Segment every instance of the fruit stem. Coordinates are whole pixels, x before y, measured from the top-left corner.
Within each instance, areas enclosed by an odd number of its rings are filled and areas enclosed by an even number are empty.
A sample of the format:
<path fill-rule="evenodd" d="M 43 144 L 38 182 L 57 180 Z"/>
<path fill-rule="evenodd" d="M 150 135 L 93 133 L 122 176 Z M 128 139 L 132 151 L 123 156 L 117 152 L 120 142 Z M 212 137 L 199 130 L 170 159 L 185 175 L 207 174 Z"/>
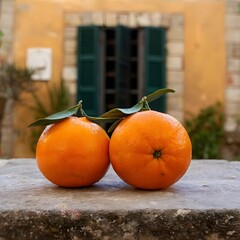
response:
<path fill-rule="evenodd" d="M 148 97 L 144 96 L 141 101 L 143 102 L 143 107 L 141 111 L 150 110 L 151 110 L 147 100 L 147 98 Z"/>
<path fill-rule="evenodd" d="M 78 112 L 75 114 L 78 116 L 86 116 L 86 115 L 83 109 L 83 102 L 84 101 L 80 100 L 77 105 L 78 105 Z M 79 111 L 79 115 L 78 113 Z"/>
<path fill-rule="evenodd" d="M 153 155 L 153 156 L 155 159 L 159 159 L 161 156 L 161 151 L 159 150 L 154 150 Z"/>

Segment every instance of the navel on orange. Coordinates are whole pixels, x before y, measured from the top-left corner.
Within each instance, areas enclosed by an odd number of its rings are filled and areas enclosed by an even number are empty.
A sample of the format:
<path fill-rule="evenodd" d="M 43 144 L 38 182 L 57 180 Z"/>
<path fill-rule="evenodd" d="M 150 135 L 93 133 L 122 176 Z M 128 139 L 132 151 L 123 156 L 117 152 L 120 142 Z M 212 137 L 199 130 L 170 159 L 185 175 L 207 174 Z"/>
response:
<path fill-rule="evenodd" d="M 65 187 L 79 187 L 92 185 L 103 177 L 108 169 L 109 165 L 109 156 L 108 152 L 109 144 L 109 138 L 105 131 L 100 126 L 84 117 L 68 117 L 54 124 L 47 126 L 39 138 L 36 149 L 36 157 L 39 169 L 46 178 L 53 183 Z"/>
<path fill-rule="evenodd" d="M 109 149 L 110 156 L 110 160 L 115 171 L 125 182 L 137 188 L 146 189 L 160 189 L 169 187 L 180 179 L 184 175 L 190 164 L 192 153 L 192 148 L 190 139 L 185 129 L 179 121 L 170 115 L 150 110 L 138 112 L 128 116 L 120 122 L 114 131 L 111 137 Z"/>

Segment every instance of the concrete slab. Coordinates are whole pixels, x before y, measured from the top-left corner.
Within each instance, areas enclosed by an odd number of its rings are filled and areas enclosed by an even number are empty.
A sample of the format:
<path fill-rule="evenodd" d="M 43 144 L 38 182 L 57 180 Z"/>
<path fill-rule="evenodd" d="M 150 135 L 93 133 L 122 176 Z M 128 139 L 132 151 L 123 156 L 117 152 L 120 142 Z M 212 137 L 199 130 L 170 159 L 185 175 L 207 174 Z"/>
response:
<path fill-rule="evenodd" d="M 39 171 L 35 159 L 14 159 L 10 160 L 0 160 L 0 239 L 113 239 L 224 239 L 240 239 L 240 162 L 231 162 L 223 160 L 193 160 L 186 175 L 170 188 L 159 191 L 147 191 L 135 189 L 126 184 L 110 169 L 104 178 L 92 187 L 71 189 L 57 187 L 45 179 Z"/>

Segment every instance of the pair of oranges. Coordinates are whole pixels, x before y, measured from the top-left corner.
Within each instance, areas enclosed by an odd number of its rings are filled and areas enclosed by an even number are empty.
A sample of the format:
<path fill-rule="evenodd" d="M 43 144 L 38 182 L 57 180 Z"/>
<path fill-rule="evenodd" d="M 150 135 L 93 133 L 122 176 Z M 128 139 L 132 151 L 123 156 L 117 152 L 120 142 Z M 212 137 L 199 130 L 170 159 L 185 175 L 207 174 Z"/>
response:
<path fill-rule="evenodd" d="M 184 174 L 188 168 L 191 160 L 192 148 L 188 134 L 180 122 L 170 115 L 150 110 L 136 112 L 127 116 L 121 120 L 113 132 L 110 139 L 104 129 L 97 124 L 84 117 L 77 117 L 71 116 L 51 125 L 47 126 L 41 135 L 37 144 L 36 153 L 36 157 L 39 169 L 48 180 L 57 185 L 64 187 L 79 187 L 92 185 L 101 179 L 107 171 L 111 162 L 116 173 L 128 184 L 137 188 L 146 189 L 159 189 L 166 188 L 178 181 Z"/>

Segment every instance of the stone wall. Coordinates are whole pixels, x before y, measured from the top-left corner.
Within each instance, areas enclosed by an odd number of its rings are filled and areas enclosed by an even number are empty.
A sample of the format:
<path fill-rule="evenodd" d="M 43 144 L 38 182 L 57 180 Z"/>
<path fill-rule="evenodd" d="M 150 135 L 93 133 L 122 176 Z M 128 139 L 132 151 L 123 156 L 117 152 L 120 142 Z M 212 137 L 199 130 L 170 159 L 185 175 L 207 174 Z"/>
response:
<path fill-rule="evenodd" d="M 1 46 L 0 53 L 0 65 L 1 63 L 2 62 L 11 62 L 13 57 L 12 50 L 13 37 L 14 17 L 14 0 L 4 0 L 0 1 L 0 28 L 4 34 L 2 48 Z M 1 157 L 3 156 L 10 157 L 12 156 L 13 148 L 12 144 L 13 142 L 13 131 L 12 102 L 8 100 L 6 107 L 5 106 L 5 111 L 1 133 L 2 138 L 0 140 L 0 147 Z"/>
<path fill-rule="evenodd" d="M 62 75 L 63 78 L 66 82 L 73 96 L 76 96 L 77 71 L 77 27 L 84 25 L 92 25 L 112 27 L 120 24 L 133 28 L 149 26 L 167 27 L 167 87 L 175 89 L 176 93 L 169 98 L 167 102 L 167 112 L 182 121 L 183 119 L 183 108 L 184 74 L 184 66 L 183 62 L 184 58 L 184 19 L 182 15 L 178 14 L 162 14 L 157 12 L 153 13 L 141 12 L 142 13 L 122 12 L 112 12 L 104 13 L 100 12 L 88 13 L 73 13 L 69 12 L 65 14 L 64 21 L 65 21 L 64 36 L 64 63 Z"/>
<path fill-rule="evenodd" d="M 237 126 L 237 120 L 240 116 L 240 0 L 226 0 L 226 15 L 225 19 L 226 35 L 226 48 L 227 64 L 226 69 L 227 67 L 227 73 L 225 98 L 226 114 L 226 120 L 225 129 L 228 131 L 235 131 Z"/>

